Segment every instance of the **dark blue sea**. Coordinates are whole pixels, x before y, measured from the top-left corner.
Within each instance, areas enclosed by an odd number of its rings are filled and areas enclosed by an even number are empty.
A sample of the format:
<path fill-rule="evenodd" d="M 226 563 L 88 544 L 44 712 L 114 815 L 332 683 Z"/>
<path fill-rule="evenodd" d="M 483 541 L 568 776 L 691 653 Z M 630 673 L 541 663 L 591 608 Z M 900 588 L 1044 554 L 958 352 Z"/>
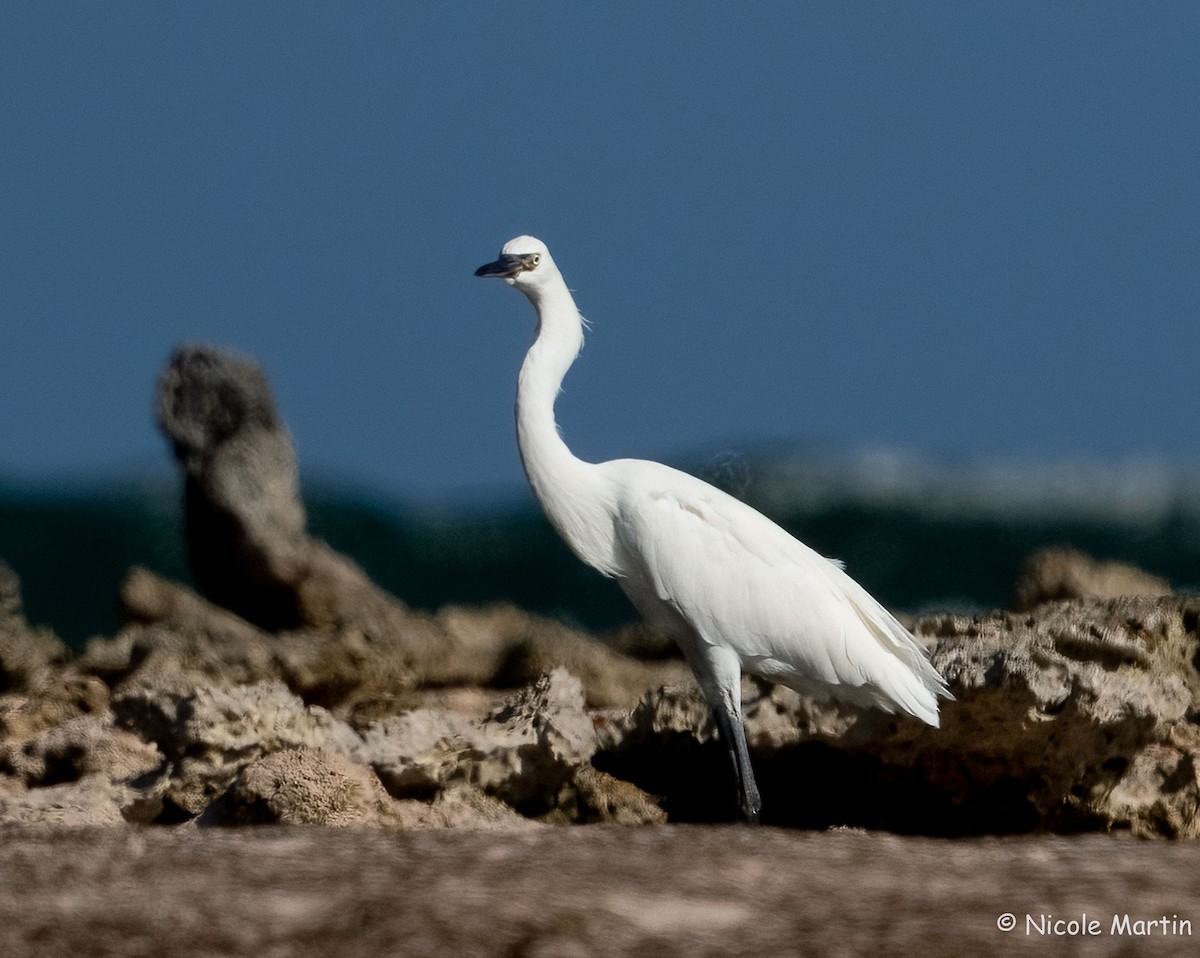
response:
<path fill-rule="evenodd" d="M 1070 544 L 1098 558 L 1127 561 L 1168 579 L 1179 592 L 1200 589 L 1200 467 L 1149 459 L 1094 461 L 939 460 L 887 450 L 772 452 L 706 455 L 673 462 L 748 501 L 822 553 L 845 561 L 850 573 L 892 609 L 915 613 L 937 610 L 980 611 L 1009 605 L 1021 563 L 1032 551 L 1047 545 Z M 416 608 L 434 610 L 446 604 L 507 601 L 590 630 L 611 630 L 635 616 L 617 586 L 582 566 L 556 537 L 524 489 L 447 506 L 411 503 L 325 480 L 305 483 L 310 531 L 355 559 L 379 584 Z M 181 491 L 175 476 L 164 474 L 102 483 L 46 484 L 0 481 L 0 555 L 21 577 L 27 617 L 77 646 L 91 635 L 112 635 L 119 627 L 116 597 L 119 581 L 136 564 L 190 584 L 182 538 Z"/>

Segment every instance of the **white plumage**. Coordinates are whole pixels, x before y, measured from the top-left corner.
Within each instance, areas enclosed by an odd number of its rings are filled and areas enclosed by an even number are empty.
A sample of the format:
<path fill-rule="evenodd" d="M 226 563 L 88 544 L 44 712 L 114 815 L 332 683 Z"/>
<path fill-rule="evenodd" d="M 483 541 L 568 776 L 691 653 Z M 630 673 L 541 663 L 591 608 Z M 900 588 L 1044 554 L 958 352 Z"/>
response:
<path fill-rule="evenodd" d="M 754 509 L 693 476 L 655 462 L 627 459 L 590 464 L 573 457 L 556 428 L 553 406 L 563 378 L 583 344 L 583 320 L 545 244 L 525 235 L 506 243 L 498 260 L 479 268 L 475 275 L 501 277 L 527 295 L 537 311 L 539 331 L 520 372 L 517 405 L 518 442 L 526 474 L 551 523 L 581 560 L 618 581 L 645 620 L 675 638 L 697 678 L 731 753 L 744 815 L 757 819 L 761 804 L 750 763 L 740 712 L 740 682 L 743 671 L 810 693 L 906 713 L 937 727 L 939 695 L 949 697 L 947 687 L 911 634 L 836 563 L 819 555 Z"/>

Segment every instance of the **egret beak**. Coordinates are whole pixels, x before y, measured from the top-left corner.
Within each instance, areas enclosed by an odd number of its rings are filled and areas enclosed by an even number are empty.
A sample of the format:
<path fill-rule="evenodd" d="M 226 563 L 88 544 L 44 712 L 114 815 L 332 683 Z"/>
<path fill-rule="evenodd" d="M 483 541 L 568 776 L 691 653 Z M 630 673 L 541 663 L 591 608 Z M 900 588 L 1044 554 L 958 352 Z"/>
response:
<path fill-rule="evenodd" d="M 478 277 L 497 277 L 507 279 L 512 279 L 526 268 L 524 258 L 513 254 L 501 254 L 497 260 L 479 267 L 473 274 Z"/>

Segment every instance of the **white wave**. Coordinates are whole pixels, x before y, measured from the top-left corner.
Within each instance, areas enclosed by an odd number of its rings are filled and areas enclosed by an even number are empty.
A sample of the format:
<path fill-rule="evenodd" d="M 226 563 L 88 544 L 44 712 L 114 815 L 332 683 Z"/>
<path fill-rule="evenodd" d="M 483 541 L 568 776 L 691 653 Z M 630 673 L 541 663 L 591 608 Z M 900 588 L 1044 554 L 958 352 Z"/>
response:
<path fill-rule="evenodd" d="M 1026 461 L 1015 459 L 938 460 L 902 451 L 874 448 L 838 453 L 797 451 L 761 457 L 752 465 L 752 486 L 747 490 L 758 505 L 771 511 L 817 511 L 844 505 L 909 509 L 930 517 L 955 519 L 1096 521 L 1137 527 L 1154 526 L 1173 520 L 1200 521 L 1200 468 L 1150 457 L 1130 458 L 1109 462 L 1068 458 L 1052 461 Z"/>

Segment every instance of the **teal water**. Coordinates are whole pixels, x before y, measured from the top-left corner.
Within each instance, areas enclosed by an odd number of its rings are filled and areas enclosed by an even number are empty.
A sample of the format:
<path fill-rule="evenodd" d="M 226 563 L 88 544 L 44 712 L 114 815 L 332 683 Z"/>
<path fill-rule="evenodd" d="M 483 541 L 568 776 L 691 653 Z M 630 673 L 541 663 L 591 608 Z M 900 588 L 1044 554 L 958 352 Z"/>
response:
<path fill-rule="evenodd" d="M 1131 562 L 1170 580 L 1179 590 L 1192 591 L 1200 580 L 1200 487 L 1186 470 L 1153 464 L 939 465 L 864 452 L 840 457 L 711 460 L 696 471 L 762 509 L 820 552 L 844 560 L 852 574 L 888 606 L 913 613 L 939 609 L 980 610 L 1009 605 L 1020 564 L 1031 551 L 1046 545 L 1071 544 L 1097 557 Z M 518 495 L 508 504 L 427 510 L 327 482 L 305 488 L 311 531 L 356 560 L 379 584 L 415 607 L 432 610 L 449 603 L 508 601 L 588 629 L 610 629 L 633 619 L 633 611 L 617 587 L 574 559 L 528 499 Z M 188 583 L 178 488 L 173 480 L 157 479 L 71 487 L 0 483 L 0 555 L 21 577 L 27 616 L 77 646 L 91 635 L 112 635 L 119 627 L 115 593 L 124 574 L 135 563 Z"/>

